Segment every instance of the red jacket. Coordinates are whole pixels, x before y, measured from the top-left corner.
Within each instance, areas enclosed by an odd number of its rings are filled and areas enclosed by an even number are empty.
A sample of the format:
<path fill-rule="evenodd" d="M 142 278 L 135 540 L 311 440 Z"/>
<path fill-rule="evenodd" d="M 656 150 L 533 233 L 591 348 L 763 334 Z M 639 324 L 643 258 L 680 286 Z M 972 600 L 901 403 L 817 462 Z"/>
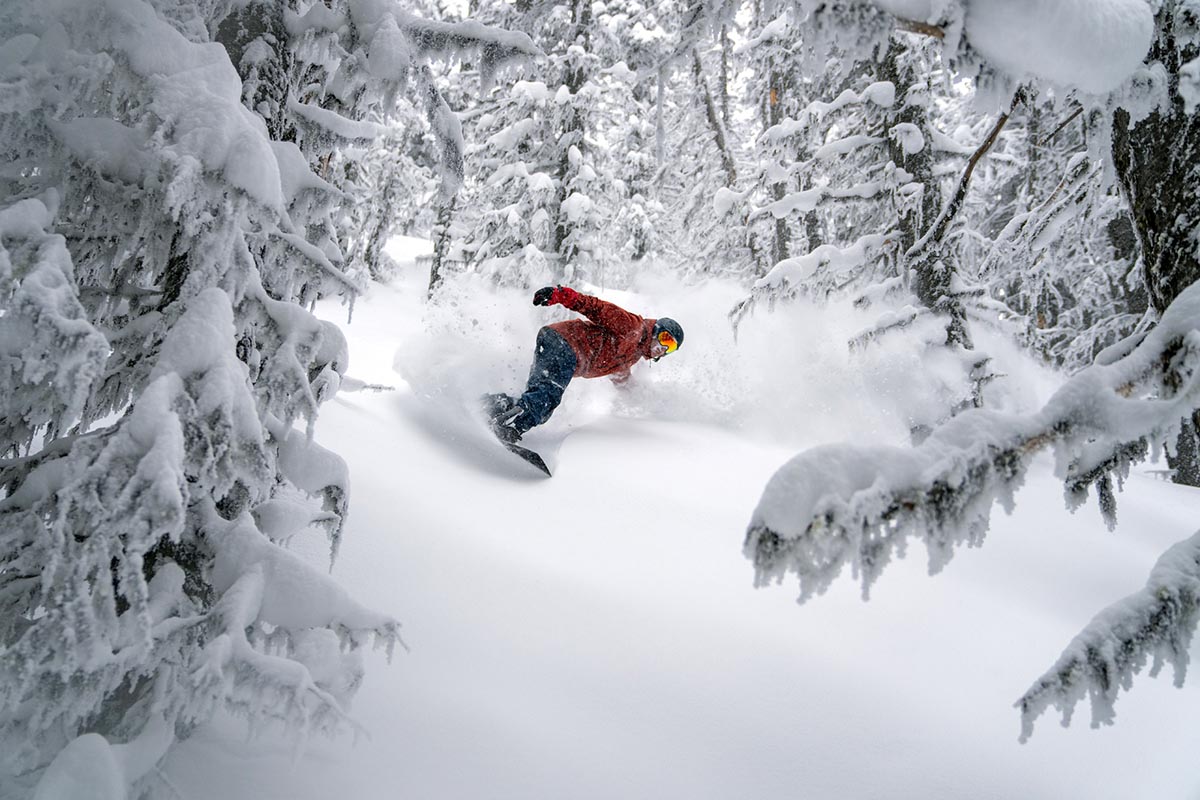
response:
<path fill-rule="evenodd" d="M 615 374 L 617 381 L 627 377 L 630 369 L 638 360 L 651 358 L 650 349 L 653 342 L 653 330 L 656 319 L 646 319 L 593 296 L 579 294 L 574 302 L 562 304 L 587 317 L 589 321 L 573 320 L 556 323 L 547 326 L 561 335 L 574 350 L 577 361 L 574 376 L 588 378 L 602 377 Z"/>

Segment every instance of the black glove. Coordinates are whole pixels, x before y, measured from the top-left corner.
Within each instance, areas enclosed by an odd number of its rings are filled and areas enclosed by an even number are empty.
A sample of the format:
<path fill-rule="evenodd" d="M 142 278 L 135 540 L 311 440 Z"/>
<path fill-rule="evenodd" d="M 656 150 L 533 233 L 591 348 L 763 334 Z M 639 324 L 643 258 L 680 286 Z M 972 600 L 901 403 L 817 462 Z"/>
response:
<path fill-rule="evenodd" d="M 580 297 L 579 293 L 569 287 L 558 286 L 554 287 L 545 287 L 534 293 L 533 305 L 547 306 L 561 304 L 569 308 L 574 308 Z"/>

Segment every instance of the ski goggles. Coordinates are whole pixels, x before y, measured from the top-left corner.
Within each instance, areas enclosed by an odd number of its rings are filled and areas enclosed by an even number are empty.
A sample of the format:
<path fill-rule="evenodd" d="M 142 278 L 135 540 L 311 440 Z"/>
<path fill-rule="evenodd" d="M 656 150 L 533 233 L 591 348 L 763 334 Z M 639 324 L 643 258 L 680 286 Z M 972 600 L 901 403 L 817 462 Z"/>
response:
<path fill-rule="evenodd" d="M 678 342 L 670 333 L 664 330 L 659 332 L 657 335 L 657 341 L 666 348 L 666 353 L 668 354 L 674 352 L 678 347 Z"/>

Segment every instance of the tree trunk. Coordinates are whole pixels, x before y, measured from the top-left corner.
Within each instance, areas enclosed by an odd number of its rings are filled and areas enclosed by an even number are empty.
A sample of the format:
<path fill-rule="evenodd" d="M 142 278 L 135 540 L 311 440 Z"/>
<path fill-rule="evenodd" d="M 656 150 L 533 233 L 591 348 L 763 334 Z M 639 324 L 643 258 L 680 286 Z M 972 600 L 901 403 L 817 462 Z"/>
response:
<path fill-rule="evenodd" d="M 729 90 L 730 81 L 729 76 L 729 65 L 731 58 L 731 46 L 727 26 L 723 25 L 720 34 L 721 53 L 720 72 L 720 103 L 723 125 L 727 130 L 730 125 Z"/>
<path fill-rule="evenodd" d="M 791 74 L 784 70 L 772 68 L 769 75 L 769 86 L 765 109 L 765 130 L 780 123 L 784 116 L 784 99 L 793 87 Z M 790 257 L 791 249 L 791 232 L 786 217 L 774 219 L 772 264 L 776 264 Z M 772 185 L 772 199 L 777 202 L 785 198 L 790 188 L 783 182 Z"/>
<path fill-rule="evenodd" d="M 557 171 L 558 187 L 557 210 L 553 234 L 553 250 L 557 257 L 556 276 L 563 278 L 576 253 L 576 246 L 571 242 L 574 226 L 561 210 L 562 205 L 570 195 L 569 185 L 573 170 L 569 156 L 570 145 L 574 145 L 583 150 L 586 122 L 582 111 L 573 105 L 566 110 L 560 142 L 561 152 Z M 586 48 L 591 20 L 591 4 L 586 0 L 575 0 L 573 7 L 574 36 L 565 45 L 580 44 Z M 563 82 L 574 97 L 587 81 L 588 76 L 583 66 L 567 66 Z"/>
<path fill-rule="evenodd" d="M 434 250 L 431 265 L 427 297 L 431 299 L 442 281 L 447 251 L 452 239 L 450 234 L 451 222 L 456 205 L 457 194 L 451 196 L 439 207 L 437 216 L 433 229 L 433 238 Z"/>
<path fill-rule="evenodd" d="M 906 252 L 915 244 L 921 233 L 937 217 L 940 206 L 938 183 L 933 174 L 933 160 L 931 152 L 932 134 L 925 108 L 919 104 L 906 102 L 910 90 L 920 81 L 928 81 L 925 77 L 917 74 L 908 55 L 908 46 L 892 39 L 880 70 L 880 79 L 892 82 L 896 89 L 896 101 L 895 112 L 887 116 L 886 129 L 880 133 L 888 139 L 889 159 L 907 172 L 923 187 L 920 207 L 898 209 L 898 226 L 901 233 L 901 248 Z M 901 124 L 915 125 L 925 138 L 926 146 L 916 153 L 906 154 L 897 138 L 888 136 L 889 129 Z"/>
<path fill-rule="evenodd" d="M 703 65 L 697 48 L 693 48 L 693 72 L 694 78 L 703 98 L 707 120 L 720 155 L 722 167 L 726 175 L 726 186 L 732 188 L 736 183 L 737 178 L 735 161 L 727 142 L 725 129 L 717 106 L 704 75 Z"/>
<path fill-rule="evenodd" d="M 889 155 L 893 163 L 907 171 L 923 187 L 920 205 L 916 207 L 898 207 L 897 221 L 904 257 L 911 272 L 912 291 L 927 308 L 948 317 L 946 346 L 972 349 L 972 344 L 964 307 L 952 288 L 956 267 L 947 257 L 941 244 L 950 224 L 962 206 L 974 166 L 994 141 L 1008 115 L 1003 116 L 985 143 L 970 159 L 954 196 L 940 213 L 931 153 L 932 135 L 925 108 L 922 104 L 909 102 L 909 93 L 924 79 L 914 68 L 914 55 L 909 52 L 909 45 L 892 39 L 882 65 L 881 78 L 892 82 L 896 88 L 897 107 L 884 124 L 889 128 L 881 133 L 888 138 Z M 916 153 L 905 153 L 899 137 L 891 136 L 889 131 L 901 124 L 914 125 L 921 133 L 926 145 Z"/>
<path fill-rule="evenodd" d="M 1200 45 L 1191 33 L 1200 21 L 1195 12 L 1178 0 L 1165 0 L 1156 16 L 1156 34 L 1146 61 L 1162 63 L 1167 77 L 1165 105 L 1134 124 L 1127 112 L 1119 108 L 1113 118 L 1113 157 L 1120 183 L 1128 202 L 1142 256 L 1145 284 L 1151 306 L 1161 314 L 1182 291 L 1200 278 L 1200 266 L 1193 232 L 1200 221 L 1200 114 L 1188 113 L 1178 91 L 1181 66 L 1200 56 Z M 1200 486 L 1200 453 L 1196 445 L 1196 419 L 1185 419 L 1174 456 L 1167 458 L 1177 483 Z"/>
<path fill-rule="evenodd" d="M 243 104 L 263 118 L 272 138 L 283 141 L 293 141 L 294 137 L 287 115 L 288 75 L 292 68 L 292 52 L 287 46 L 289 35 L 285 27 L 284 4 L 262 0 L 256 0 L 225 18 L 218 27 L 215 38 L 224 48 L 243 81 Z M 254 42 L 260 39 L 270 47 L 271 58 L 243 61 L 246 49 Z"/>
<path fill-rule="evenodd" d="M 1180 292 L 1200 278 L 1200 264 L 1193 235 L 1200 218 L 1200 114 L 1187 113 L 1178 91 L 1180 66 L 1200 55 L 1200 45 L 1186 38 L 1185 28 L 1198 24 L 1191 11 L 1181 10 L 1179 0 L 1166 0 L 1156 18 L 1157 31 L 1147 61 L 1159 61 L 1167 68 L 1166 105 L 1135 124 L 1123 108 L 1115 113 L 1113 123 L 1113 156 L 1120 182 L 1129 204 L 1142 253 L 1146 285 L 1153 308 L 1161 314 Z M 1176 27 L 1181 28 L 1181 38 L 1176 40 Z"/>
<path fill-rule="evenodd" d="M 1197 435 L 1200 428 L 1200 414 L 1194 414 L 1191 418 L 1184 418 L 1180 433 L 1177 438 L 1174 452 L 1167 451 L 1167 462 L 1172 471 L 1172 481 L 1178 484 L 1196 487 L 1200 487 L 1200 440 Z"/>

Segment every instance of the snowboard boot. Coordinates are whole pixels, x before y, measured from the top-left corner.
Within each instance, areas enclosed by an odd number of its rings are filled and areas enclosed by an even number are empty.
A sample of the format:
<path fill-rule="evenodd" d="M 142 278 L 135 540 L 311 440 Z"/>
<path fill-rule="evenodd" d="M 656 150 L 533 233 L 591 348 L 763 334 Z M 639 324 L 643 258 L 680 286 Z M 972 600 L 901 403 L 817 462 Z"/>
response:
<path fill-rule="evenodd" d="M 505 443 L 514 444 L 521 439 L 522 433 L 515 425 L 516 420 L 525 411 L 506 395 L 499 395 L 508 401 L 507 407 L 496 411 L 489 416 L 489 426 L 494 434 Z"/>
<path fill-rule="evenodd" d="M 481 406 L 486 417 L 490 420 L 511 410 L 515 404 L 515 400 L 510 395 L 502 393 L 491 393 L 483 395 L 480 399 Z"/>

